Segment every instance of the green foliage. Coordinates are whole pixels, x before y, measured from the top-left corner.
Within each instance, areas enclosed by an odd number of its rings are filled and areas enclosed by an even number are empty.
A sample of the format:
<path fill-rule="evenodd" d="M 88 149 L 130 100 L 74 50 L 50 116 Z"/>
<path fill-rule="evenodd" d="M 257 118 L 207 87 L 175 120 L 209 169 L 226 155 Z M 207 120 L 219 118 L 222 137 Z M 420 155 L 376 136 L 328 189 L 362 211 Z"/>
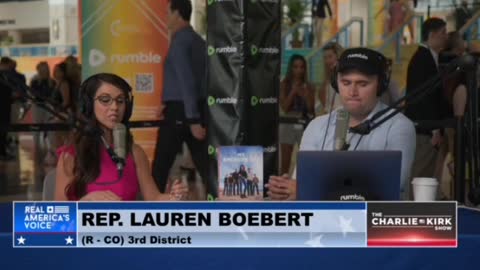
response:
<path fill-rule="evenodd" d="M 301 21 L 303 18 L 306 8 L 304 1 L 300 0 L 286 0 L 286 4 L 288 8 L 287 16 L 290 20 L 290 24 L 294 24 Z"/>

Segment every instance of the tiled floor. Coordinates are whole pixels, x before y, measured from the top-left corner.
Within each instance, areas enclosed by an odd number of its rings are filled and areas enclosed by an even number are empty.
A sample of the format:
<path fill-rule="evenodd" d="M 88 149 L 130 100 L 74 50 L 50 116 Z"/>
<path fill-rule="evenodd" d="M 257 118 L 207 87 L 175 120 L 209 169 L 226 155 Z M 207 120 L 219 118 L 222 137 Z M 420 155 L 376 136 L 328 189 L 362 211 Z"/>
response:
<path fill-rule="evenodd" d="M 44 166 L 42 156 L 46 156 L 40 149 L 39 145 L 34 142 L 34 133 L 21 133 L 15 135 L 18 139 L 18 145 L 13 145 L 11 152 L 16 157 L 12 160 L 7 162 L 4 161 L 0 161 L 0 201 L 27 200 L 37 200 L 41 199 L 43 180 L 44 175 L 51 167 Z"/>

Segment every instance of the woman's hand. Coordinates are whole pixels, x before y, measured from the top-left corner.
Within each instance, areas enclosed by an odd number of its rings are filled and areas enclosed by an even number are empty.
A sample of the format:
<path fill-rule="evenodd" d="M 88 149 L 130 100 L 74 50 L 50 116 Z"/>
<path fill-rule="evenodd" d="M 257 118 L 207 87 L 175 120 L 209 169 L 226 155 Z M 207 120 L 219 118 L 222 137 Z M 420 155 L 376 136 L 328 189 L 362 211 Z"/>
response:
<path fill-rule="evenodd" d="M 282 176 L 271 176 L 268 183 L 264 186 L 268 189 L 267 195 L 273 200 L 296 200 L 296 181 L 288 177 L 288 175 L 284 175 Z"/>
<path fill-rule="evenodd" d="M 172 185 L 170 192 L 170 200 L 177 200 L 175 201 L 186 200 L 188 197 L 188 185 L 182 181 L 178 179 L 176 179 Z"/>
<path fill-rule="evenodd" d="M 80 199 L 80 201 L 121 201 L 121 198 L 114 193 L 110 191 L 96 191 L 87 194 Z"/>

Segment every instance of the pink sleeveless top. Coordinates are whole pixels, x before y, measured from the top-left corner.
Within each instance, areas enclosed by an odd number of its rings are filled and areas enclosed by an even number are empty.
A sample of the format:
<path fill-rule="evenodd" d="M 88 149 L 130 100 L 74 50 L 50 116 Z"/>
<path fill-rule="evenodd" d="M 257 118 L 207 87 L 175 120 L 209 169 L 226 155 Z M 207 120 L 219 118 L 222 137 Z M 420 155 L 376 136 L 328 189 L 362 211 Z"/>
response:
<path fill-rule="evenodd" d="M 114 193 L 122 199 L 122 201 L 132 201 L 136 200 L 139 187 L 135 163 L 131 154 L 128 155 L 122 179 L 117 182 L 118 176 L 116 165 L 110 157 L 105 147 L 101 145 L 100 156 L 101 154 L 100 160 L 101 164 L 100 169 L 100 174 L 96 181 L 87 185 L 86 192 L 89 193 L 96 191 L 110 191 Z M 57 150 L 57 154 L 59 157 L 63 153 L 67 153 L 75 156 L 75 150 L 73 145 L 70 146 L 62 146 Z M 77 200 L 80 198 L 67 198 L 70 200 Z"/>

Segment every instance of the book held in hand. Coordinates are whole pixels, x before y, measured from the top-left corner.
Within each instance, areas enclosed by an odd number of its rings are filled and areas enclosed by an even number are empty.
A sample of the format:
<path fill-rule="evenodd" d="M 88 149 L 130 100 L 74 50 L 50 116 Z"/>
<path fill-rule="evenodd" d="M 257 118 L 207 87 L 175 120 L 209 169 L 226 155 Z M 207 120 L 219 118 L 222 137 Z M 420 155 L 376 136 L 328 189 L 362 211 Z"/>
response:
<path fill-rule="evenodd" d="M 218 149 L 218 172 L 219 182 L 218 199 L 225 201 L 256 201 L 263 200 L 263 148 L 259 146 L 225 146 Z"/>

